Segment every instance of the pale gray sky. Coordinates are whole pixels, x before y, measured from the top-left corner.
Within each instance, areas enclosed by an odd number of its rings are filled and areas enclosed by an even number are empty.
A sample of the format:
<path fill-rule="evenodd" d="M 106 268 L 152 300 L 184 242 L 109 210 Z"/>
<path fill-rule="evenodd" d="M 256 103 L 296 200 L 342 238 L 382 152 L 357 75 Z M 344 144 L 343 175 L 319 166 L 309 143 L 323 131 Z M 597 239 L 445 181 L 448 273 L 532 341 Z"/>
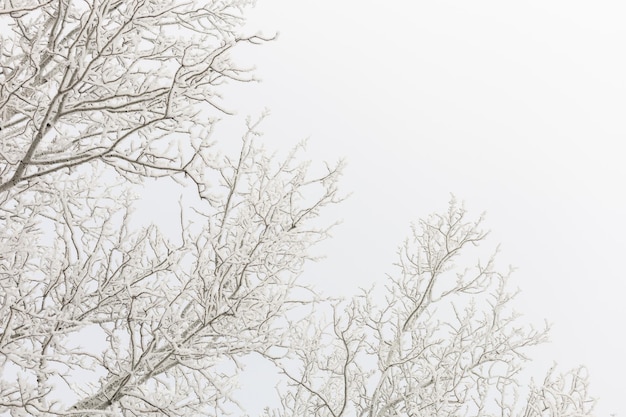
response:
<path fill-rule="evenodd" d="M 452 192 L 475 214 L 487 211 L 487 226 L 493 231 L 489 243 L 502 243 L 502 264 L 518 266 L 517 283 L 522 290 L 519 308 L 533 320 L 545 318 L 554 323 L 552 343 L 538 351 L 537 379 L 554 358 L 564 369 L 586 363 L 592 376 L 592 393 L 599 398 L 598 415 L 616 414 L 626 417 L 623 392 L 626 363 L 624 356 L 626 217 L 626 167 L 623 141 L 626 135 L 626 3 L 619 1 L 475 1 L 261 0 L 251 14 L 250 26 L 263 28 L 267 35 L 280 30 L 279 40 L 262 46 L 240 50 L 239 60 L 255 65 L 262 84 L 237 86 L 228 102 L 242 114 L 258 114 L 265 106 L 273 112 L 264 125 L 268 147 L 286 147 L 308 136 L 311 160 L 346 158 L 348 166 L 342 187 L 353 196 L 329 215 L 344 219 L 333 239 L 319 248 L 329 256 L 307 272 L 325 289 L 351 295 L 358 287 L 383 282 L 395 258 L 396 247 L 408 233 L 410 222 L 445 207 Z"/>

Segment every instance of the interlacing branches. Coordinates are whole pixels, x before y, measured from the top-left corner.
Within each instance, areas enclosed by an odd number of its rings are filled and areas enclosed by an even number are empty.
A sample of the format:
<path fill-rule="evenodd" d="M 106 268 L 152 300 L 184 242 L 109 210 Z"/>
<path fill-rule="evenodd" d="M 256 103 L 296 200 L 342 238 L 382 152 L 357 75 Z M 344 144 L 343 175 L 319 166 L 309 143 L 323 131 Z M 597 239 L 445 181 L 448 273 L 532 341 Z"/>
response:
<path fill-rule="evenodd" d="M 283 343 L 281 319 L 290 307 L 311 301 L 292 294 L 311 245 L 326 237 L 328 228 L 312 225 L 324 206 L 338 202 L 336 185 L 341 165 L 311 175 L 308 163 L 298 162 L 299 149 L 279 161 L 267 154 L 259 144 L 257 123 L 249 122 L 237 155 L 222 155 L 212 138 L 218 115 L 230 114 L 220 103 L 220 86 L 227 81 L 249 82 L 254 78 L 231 61 L 230 51 L 241 43 L 258 43 L 268 40 L 259 35 L 242 35 L 243 11 L 253 0 L 214 0 L 48 1 L 7 0 L 0 6 L 0 344 L 0 414 L 23 415 L 212 415 L 235 401 L 230 395 L 240 356 Z M 178 181 L 192 205 L 181 208 L 179 237 L 165 236 L 156 225 L 142 228 L 133 216 L 134 194 L 149 177 Z"/>
<path fill-rule="evenodd" d="M 228 112 L 220 106 L 219 85 L 228 80 L 251 81 L 252 76 L 231 62 L 228 52 L 241 42 L 257 43 L 264 40 L 260 35 L 242 36 L 237 31 L 243 22 L 242 9 L 251 2 L 247 0 L 216 1 L 208 0 L 181 2 L 166 0 L 146 0 L 120 1 L 98 0 L 91 2 L 60 0 L 38 4 L 31 1 L 9 0 L 4 9 L 11 11 L 0 16 L 0 25 L 9 28 L 1 33 L 0 52 L 0 193 L 58 171 L 65 171 L 98 160 L 127 172 L 154 176 L 186 171 L 197 149 L 183 145 L 172 136 L 178 133 L 188 133 L 197 124 L 210 128 L 206 122 L 211 108 L 221 113 Z"/>
<path fill-rule="evenodd" d="M 509 272 L 501 273 L 496 268 L 495 255 L 471 268 L 459 268 L 458 261 L 470 262 L 469 252 L 485 240 L 486 234 L 480 230 L 482 219 L 470 221 L 464 208 L 453 200 L 447 212 L 431 216 L 414 226 L 412 236 L 399 250 L 398 274 L 389 277 L 384 298 L 374 291 L 367 291 L 342 307 L 335 305 L 330 325 L 296 322 L 292 323 L 294 333 L 290 351 L 281 356 L 266 355 L 290 381 L 281 388 L 282 408 L 267 411 L 266 416 L 343 416 L 354 415 L 371 417 L 420 416 L 544 416 L 589 415 L 590 409 L 585 377 L 562 377 L 540 389 L 534 389 L 525 407 L 519 399 L 527 391 L 518 378 L 529 348 L 547 340 L 547 330 L 521 324 L 518 316 L 510 307 L 516 292 L 509 290 Z"/>
<path fill-rule="evenodd" d="M 204 178 L 214 181 L 205 200 L 192 211 L 181 211 L 182 234 L 178 243 L 162 235 L 156 227 L 134 230 L 128 212 L 130 201 L 97 188 L 76 189 L 77 182 L 65 182 L 62 198 L 51 199 L 50 216 L 59 211 L 52 223 L 45 222 L 46 210 L 36 205 L 11 224 L 16 232 L 3 234 L 2 244 L 15 255 L 0 262 L 0 283 L 4 291 L 0 309 L 0 350 L 5 368 L 17 370 L 18 386 L 5 379 L 0 381 L 0 410 L 37 415 L 140 415 L 155 413 L 162 415 L 209 415 L 229 402 L 238 357 L 284 343 L 282 319 L 290 308 L 310 301 L 292 293 L 310 246 L 326 236 L 327 229 L 309 225 L 323 207 L 339 201 L 336 185 L 340 167 L 330 168 L 315 178 L 307 173 L 309 165 L 297 162 L 297 151 L 281 162 L 269 157 L 252 138 L 257 135 L 251 129 L 244 138 L 237 158 L 215 157 L 215 167 L 204 166 Z M 34 224 L 54 224 L 56 231 L 44 237 L 35 231 L 24 233 Z M 68 407 L 57 401 L 64 389 L 76 400 Z"/>

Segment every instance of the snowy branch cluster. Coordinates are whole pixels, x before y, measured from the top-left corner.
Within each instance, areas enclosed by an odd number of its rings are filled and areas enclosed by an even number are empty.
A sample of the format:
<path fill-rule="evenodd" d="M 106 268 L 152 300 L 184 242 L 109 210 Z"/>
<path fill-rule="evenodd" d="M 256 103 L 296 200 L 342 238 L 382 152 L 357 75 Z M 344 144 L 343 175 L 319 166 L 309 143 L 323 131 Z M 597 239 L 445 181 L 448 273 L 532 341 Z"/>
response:
<path fill-rule="evenodd" d="M 399 249 L 398 276 L 389 276 L 384 301 L 372 291 L 365 292 L 343 306 L 334 305 L 331 321 L 324 326 L 317 323 L 292 324 L 297 333 L 292 341 L 290 353 L 272 359 L 291 383 L 282 396 L 282 410 L 268 411 L 266 416 L 354 415 L 371 417 L 452 415 L 457 416 L 522 416 L 527 417 L 589 415 L 592 404 L 587 392 L 587 379 L 581 370 L 566 376 L 548 376 L 542 388 L 530 390 L 520 385 L 518 375 L 522 371 L 526 348 L 546 342 L 548 328 L 538 330 L 522 323 L 510 305 L 516 293 L 509 290 L 509 273 L 499 273 L 495 266 L 495 254 L 484 264 L 479 262 L 473 268 L 459 269 L 456 263 L 463 253 L 478 245 L 487 235 L 480 230 L 481 220 L 469 221 L 465 209 L 453 200 L 447 213 L 434 215 L 414 226 L 411 238 Z"/>

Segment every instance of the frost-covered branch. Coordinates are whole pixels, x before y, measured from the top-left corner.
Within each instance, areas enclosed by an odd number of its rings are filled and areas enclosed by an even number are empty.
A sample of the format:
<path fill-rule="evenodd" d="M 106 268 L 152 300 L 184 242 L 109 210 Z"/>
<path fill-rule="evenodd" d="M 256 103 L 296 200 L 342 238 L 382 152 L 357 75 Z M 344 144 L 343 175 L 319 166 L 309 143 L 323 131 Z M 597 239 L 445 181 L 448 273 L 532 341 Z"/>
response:
<path fill-rule="evenodd" d="M 205 415 L 209 409 L 226 405 L 236 372 L 233 368 L 241 356 L 284 344 L 282 321 L 291 307 L 308 301 L 292 292 L 297 286 L 295 280 L 308 256 L 308 248 L 327 236 L 327 228 L 311 223 L 323 208 L 340 200 L 336 187 L 340 165 L 311 176 L 308 163 L 298 162 L 297 152 L 278 162 L 259 146 L 254 124 L 250 124 L 237 158 L 214 156 L 210 165 L 195 165 L 196 179 L 204 191 L 195 208 L 181 211 L 182 236 L 177 243 L 153 226 L 137 231 L 129 214 L 133 199 L 124 193 L 124 187 L 81 187 L 95 178 L 83 171 L 78 181 L 59 182 L 44 206 L 36 200 L 42 194 L 18 194 L 35 199 L 5 202 L 4 210 L 14 207 L 14 215 L 3 221 L 8 226 L 2 237 L 3 252 L 13 254 L 0 260 L 0 283 L 4 291 L 0 306 L 0 351 L 3 355 L 3 366 L 14 369 L 22 382 L 17 388 L 8 380 L 0 380 L 0 391 L 8 400 L 0 405 L 0 410 L 26 410 L 33 415 L 72 413 L 76 415 L 118 415 L 126 410 L 139 414 L 158 412 L 167 415 Z M 63 388 L 77 400 L 68 407 L 55 400 Z M 37 226 L 52 225 L 54 232 L 44 234 Z M 92 376 L 82 383 L 85 374 Z"/>
<path fill-rule="evenodd" d="M 186 168 L 199 150 L 180 141 L 181 135 L 189 136 L 194 129 L 211 129 L 211 114 L 227 112 L 220 103 L 220 85 L 229 80 L 250 81 L 253 76 L 230 61 L 230 51 L 240 43 L 258 43 L 265 40 L 261 35 L 242 35 L 243 9 L 253 2 L 247 0 L 174 2 L 170 0 L 97 1 L 83 2 L 61 0 L 50 2 L 9 2 L 6 13 L 0 16 L 0 25 L 9 29 L 1 34 L 0 53 L 0 193 L 48 178 L 50 174 L 61 171 L 66 173 L 82 165 L 100 161 L 122 170 L 146 176 L 169 175 L 173 172 L 187 172 Z"/>
<path fill-rule="evenodd" d="M 452 415 L 457 416 L 542 416 L 590 415 L 591 408 L 584 377 L 568 376 L 553 380 L 548 378 L 544 389 L 533 389 L 528 406 L 524 407 L 518 399 L 527 389 L 519 377 L 529 348 L 546 341 L 548 328 L 538 329 L 523 323 L 510 305 L 517 291 L 510 291 L 510 272 L 498 272 L 494 255 L 470 268 L 461 267 L 460 263 L 472 262 L 471 251 L 485 240 L 486 234 L 480 230 L 482 219 L 468 221 L 465 209 L 453 200 L 447 212 L 430 216 L 413 228 L 412 239 L 406 241 L 399 251 L 398 273 L 389 277 L 385 295 L 368 291 L 346 303 L 340 313 L 336 305 L 330 327 L 310 322 L 294 322 L 291 350 L 282 357 L 267 357 L 288 377 L 287 386 L 280 386 L 282 408 L 267 411 L 267 416 L 329 416 L 352 415 L 372 417 Z"/>

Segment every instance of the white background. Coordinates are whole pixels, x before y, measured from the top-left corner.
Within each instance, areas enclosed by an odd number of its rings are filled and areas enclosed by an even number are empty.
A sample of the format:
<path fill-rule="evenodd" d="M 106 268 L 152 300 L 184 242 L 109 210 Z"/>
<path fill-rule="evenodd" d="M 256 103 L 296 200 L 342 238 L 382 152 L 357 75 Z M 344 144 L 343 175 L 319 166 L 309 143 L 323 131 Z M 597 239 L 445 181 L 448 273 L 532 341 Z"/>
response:
<path fill-rule="evenodd" d="M 486 210 L 491 248 L 501 242 L 501 266 L 518 266 L 515 282 L 522 290 L 517 306 L 532 322 L 547 319 L 554 324 L 551 344 L 532 351 L 539 381 L 555 359 L 563 370 L 585 363 L 591 374 L 593 396 L 599 397 L 597 415 L 626 415 L 624 346 L 626 230 L 626 169 L 624 148 L 626 104 L 626 3 L 621 1 L 477 1 L 261 0 L 250 15 L 250 31 L 261 27 L 267 36 L 280 31 L 278 40 L 259 47 L 241 49 L 238 61 L 254 65 L 262 83 L 235 87 L 226 102 L 242 115 L 259 113 L 267 106 L 273 115 L 263 124 L 269 148 L 285 148 L 309 136 L 309 158 L 317 161 L 344 158 L 349 162 L 342 188 L 353 196 L 327 216 L 327 220 L 343 219 L 332 239 L 317 249 L 328 258 L 309 267 L 306 276 L 330 294 L 353 295 L 359 288 L 385 282 L 385 274 L 392 271 L 396 248 L 408 234 L 410 222 L 435 211 L 445 210 L 452 192 L 476 215 Z M 271 390 L 271 384 L 255 391 L 257 395 Z"/>

